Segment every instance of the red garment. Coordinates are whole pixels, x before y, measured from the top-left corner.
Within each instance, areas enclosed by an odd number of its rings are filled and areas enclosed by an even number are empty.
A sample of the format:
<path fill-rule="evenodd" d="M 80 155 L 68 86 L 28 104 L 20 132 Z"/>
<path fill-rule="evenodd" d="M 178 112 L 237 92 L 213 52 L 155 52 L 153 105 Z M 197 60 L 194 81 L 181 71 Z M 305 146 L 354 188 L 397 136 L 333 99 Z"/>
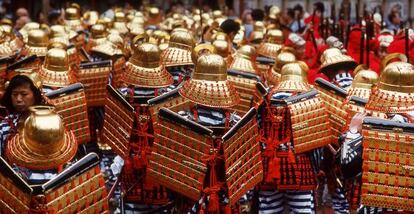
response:
<path fill-rule="evenodd" d="M 319 30 L 320 18 L 319 16 L 314 16 L 312 15 L 308 17 L 304 20 L 305 24 L 310 24 L 312 21 L 313 19 L 313 28 L 315 39 L 317 39 L 321 37 L 320 34 Z M 307 34 L 305 38 L 308 38 L 308 36 Z"/>
<path fill-rule="evenodd" d="M 349 37 L 347 51 L 348 55 L 358 62 L 360 61 L 360 56 L 361 38 L 361 29 L 358 27 L 356 27 L 352 29 L 349 35 Z"/>

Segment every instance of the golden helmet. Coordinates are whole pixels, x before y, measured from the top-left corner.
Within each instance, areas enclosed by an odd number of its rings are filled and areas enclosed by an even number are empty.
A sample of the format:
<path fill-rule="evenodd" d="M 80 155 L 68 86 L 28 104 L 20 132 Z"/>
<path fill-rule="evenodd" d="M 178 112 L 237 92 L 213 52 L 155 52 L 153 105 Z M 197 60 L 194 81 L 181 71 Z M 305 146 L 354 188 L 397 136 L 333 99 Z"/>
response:
<path fill-rule="evenodd" d="M 27 54 L 30 55 L 45 56 L 47 51 L 47 46 L 49 41 L 48 36 L 45 31 L 39 29 L 35 29 L 30 31 L 29 30 L 28 41 L 26 46 Z"/>
<path fill-rule="evenodd" d="M 382 71 L 389 63 L 397 61 L 406 62 L 408 62 L 406 55 L 399 53 L 393 53 L 389 54 L 383 58 L 380 64 L 380 70 Z"/>
<path fill-rule="evenodd" d="M 339 49 L 335 48 L 328 48 L 328 49 L 324 51 L 320 59 L 321 63 L 322 63 L 319 72 L 325 73 L 329 73 L 330 72 L 335 71 L 338 69 L 349 70 L 353 70 L 358 64 L 353 58 L 347 55 L 344 55 Z"/>
<path fill-rule="evenodd" d="M 149 88 L 159 88 L 169 86 L 174 82 L 172 77 L 165 68 L 160 62 L 161 52 L 157 45 L 149 43 L 143 43 L 136 47 L 133 54 L 130 58 L 126 65 L 126 71 L 123 77 L 123 81 L 128 84 L 140 87 Z"/>
<path fill-rule="evenodd" d="M 102 24 L 96 24 L 92 26 L 90 32 L 91 30 L 91 37 L 94 39 L 105 38 L 106 36 L 106 29 L 104 25 Z"/>
<path fill-rule="evenodd" d="M 204 54 L 215 54 L 217 52 L 215 47 L 211 44 L 203 43 L 204 44 L 200 44 L 195 47 L 192 52 L 192 60 L 194 64 L 196 64 L 199 57 Z"/>
<path fill-rule="evenodd" d="M 378 74 L 374 71 L 370 69 L 365 65 L 360 65 L 356 67 L 354 71 L 354 76 L 353 80 L 352 85 L 351 87 L 356 88 L 362 88 L 371 89 L 371 88 L 378 80 Z"/>
<path fill-rule="evenodd" d="M 63 37 L 67 37 L 68 39 L 67 31 L 65 27 L 66 26 L 60 25 L 54 25 L 50 27 L 50 38 Z"/>
<path fill-rule="evenodd" d="M 275 60 L 275 64 L 273 65 L 272 69 L 269 69 L 265 76 L 266 80 L 267 81 L 269 85 L 273 85 L 275 86 L 279 84 L 281 77 L 281 71 L 282 67 L 286 64 L 291 63 L 296 61 L 296 57 L 295 56 L 291 51 L 283 50 L 281 49 Z"/>
<path fill-rule="evenodd" d="M 97 21 L 99 18 L 99 13 L 96 11 L 87 11 L 83 16 L 83 20 L 89 25 L 95 25 Z"/>
<path fill-rule="evenodd" d="M 125 14 L 122 12 L 116 12 L 115 15 L 114 19 L 113 28 L 120 32 L 121 34 L 125 34 L 129 31 L 127 26 L 125 22 Z"/>
<path fill-rule="evenodd" d="M 157 18 L 159 16 L 160 12 L 158 8 L 154 7 L 153 7 L 149 9 L 149 17 L 153 18 Z"/>
<path fill-rule="evenodd" d="M 220 55 L 214 54 L 205 54 L 199 57 L 192 78 L 186 81 L 179 91 L 179 92 L 183 97 L 187 98 L 193 102 L 205 106 L 219 108 L 223 108 L 235 106 L 239 103 L 240 99 L 239 95 L 231 82 L 227 80 L 227 66 L 225 60 Z"/>
<path fill-rule="evenodd" d="M 267 32 L 265 41 L 269 43 L 280 44 L 282 44 L 284 41 L 283 32 L 281 30 L 277 29 L 272 29 Z"/>
<path fill-rule="evenodd" d="M 168 48 L 163 51 L 162 58 L 163 64 L 167 67 L 173 66 L 192 65 L 193 63 L 191 57 L 191 53 L 195 45 L 195 41 L 191 33 L 186 30 L 174 30 L 171 35 Z"/>
<path fill-rule="evenodd" d="M 229 69 L 234 70 L 251 73 L 257 74 L 261 74 L 258 68 L 257 67 L 255 57 L 256 59 L 256 50 L 253 46 L 249 45 L 244 45 L 238 49 L 236 53 L 234 58 L 229 67 Z"/>
<path fill-rule="evenodd" d="M 354 78 L 352 82 L 352 84 L 348 91 L 348 97 L 355 96 L 360 97 L 366 99 L 368 99 L 371 93 L 371 88 L 375 85 L 378 80 L 378 74 L 374 71 L 370 69 L 366 66 L 366 65 L 362 64 L 358 66 L 357 66 L 354 71 Z"/>
<path fill-rule="evenodd" d="M 276 86 L 275 90 L 278 91 L 301 92 L 302 92 L 310 90 L 310 87 L 307 80 L 307 73 L 309 69 L 305 62 L 301 61 L 295 61 L 297 62 L 293 62 L 285 64 L 282 68 L 281 73 L 281 77 L 279 85 Z"/>
<path fill-rule="evenodd" d="M 114 33 L 110 33 L 106 38 L 106 42 L 103 43 L 99 45 L 92 47 L 91 51 L 100 54 L 111 57 L 116 56 L 123 56 L 124 42 L 122 38 L 119 34 Z"/>
<path fill-rule="evenodd" d="M 70 7 L 65 10 L 65 19 L 68 20 L 78 20 L 80 19 L 80 15 L 77 8 L 71 7 Z"/>
<path fill-rule="evenodd" d="M 69 60 L 68 55 L 66 50 L 57 48 L 53 48 L 47 51 L 44 63 L 39 70 L 39 75 L 43 81 L 43 85 L 51 87 L 64 87 L 68 85 L 72 84 L 76 82 L 76 78 L 72 72 L 69 68 Z"/>
<path fill-rule="evenodd" d="M 54 111 L 54 107 L 48 106 L 33 106 L 29 108 L 31 113 L 27 119 L 25 120 L 23 129 L 9 141 L 6 155 L 10 162 L 19 166 L 34 170 L 42 170 L 55 169 L 65 164 L 75 156 L 77 149 L 77 142 L 72 132 L 66 131 L 61 117 Z"/>
<path fill-rule="evenodd" d="M 217 52 L 217 54 L 218 54 L 223 57 L 225 58 L 226 57 L 230 54 L 229 47 L 230 49 L 228 42 L 225 40 L 215 40 L 212 44 L 215 48 Z"/>
<path fill-rule="evenodd" d="M 272 6 L 269 11 L 269 18 L 273 19 L 277 19 L 279 16 L 281 11 L 279 7 L 277 6 Z"/>
<path fill-rule="evenodd" d="M 414 67 L 411 63 L 403 62 L 399 61 L 390 63 L 385 67 L 381 73 L 378 81 L 377 86 L 373 87 L 369 100 L 366 106 L 366 109 L 371 110 L 378 112 L 385 113 L 404 113 L 414 111 L 414 81 L 413 83 L 414 75 Z"/>

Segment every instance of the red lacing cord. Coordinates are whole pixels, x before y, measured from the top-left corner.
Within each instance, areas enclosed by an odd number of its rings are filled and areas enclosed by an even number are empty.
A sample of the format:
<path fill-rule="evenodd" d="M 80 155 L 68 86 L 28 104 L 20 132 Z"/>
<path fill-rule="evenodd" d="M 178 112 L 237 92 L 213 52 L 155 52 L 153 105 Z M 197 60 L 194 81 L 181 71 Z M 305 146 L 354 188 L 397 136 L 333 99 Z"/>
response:
<path fill-rule="evenodd" d="M 215 151 L 209 154 L 202 157 L 203 161 L 208 163 L 210 167 L 209 183 L 209 187 L 206 188 L 202 191 L 209 196 L 209 200 L 207 210 L 210 213 L 217 213 L 219 210 L 219 198 L 218 193 L 222 187 L 222 183 L 217 181 L 216 166 L 217 163 L 222 157 L 218 155 L 216 147 L 212 141 L 212 147 Z"/>

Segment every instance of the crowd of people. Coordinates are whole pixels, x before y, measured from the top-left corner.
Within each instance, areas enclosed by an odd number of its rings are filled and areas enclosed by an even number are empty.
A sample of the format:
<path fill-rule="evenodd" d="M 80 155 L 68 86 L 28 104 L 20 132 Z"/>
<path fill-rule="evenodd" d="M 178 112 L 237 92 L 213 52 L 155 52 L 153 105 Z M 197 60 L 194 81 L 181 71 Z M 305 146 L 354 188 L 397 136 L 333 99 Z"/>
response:
<path fill-rule="evenodd" d="M 0 148 L 0 213 L 93 213 L 386 213 L 414 213 L 414 142 L 414 33 L 412 29 L 402 28 L 401 13 L 394 7 L 388 17 L 367 11 L 356 23 L 333 16 L 324 18 L 324 4 L 316 2 L 310 14 L 298 5 L 283 12 L 278 6 L 244 11 L 239 18 L 231 9 L 211 10 L 208 6 L 187 8 L 182 4 L 174 4 L 168 12 L 148 5 L 139 8 L 114 6 L 101 14 L 72 2 L 63 10 L 51 10 L 47 16 L 34 22 L 25 8 L 18 9 L 12 19 L 6 17 L 0 20 L 0 95 L 1 99 Z"/>

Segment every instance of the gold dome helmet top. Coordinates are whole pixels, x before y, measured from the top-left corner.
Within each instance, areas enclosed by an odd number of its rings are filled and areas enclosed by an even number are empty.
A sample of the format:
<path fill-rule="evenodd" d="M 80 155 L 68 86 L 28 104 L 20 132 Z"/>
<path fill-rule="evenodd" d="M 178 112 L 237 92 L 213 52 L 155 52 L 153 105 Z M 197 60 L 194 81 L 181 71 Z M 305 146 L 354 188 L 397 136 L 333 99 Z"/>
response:
<path fill-rule="evenodd" d="M 59 115 L 54 111 L 54 107 L 46 106 L 33 106 L 29 108 L 31 113 L 25 122 L 22 130 L 9 141 L 7 152 L 7 156 L 10 162 L 19 166 L 34 170 L 42 170 L 55 169 L 65 164 L 75 156 L 77 149 L 77 143 L 73 133 L 65 130 L 63 122 Z"/>
<path fill-rule="evenodd" d="M 376 86 L 372 90 L 371 95 L 367 104 L 366 109 L 384 113 L 405 113 L 409 112 L 414 111 L 414 67 L 412 64 L 405 62 L 398 61 L 389 63 L 383 70 L 380 75 Z"/>
<path fill-rule="evenodd" d="M 162 58 L 163 63 L 166 67 L 177 66 L 189 65 L 193 65 L 191 57 L 191 53 L 195 45 L 195 41 L 191 33 L 186 30 L 174 30 L 170 36 L 168 48 L 163 51 Z"/>
<path fill-rule="evenodd" d="M 194 64 L 196 64 L 199 57 L 204 54 L 215 54 L 217 52 L 215 47 L 211 44 L 203 43 L 204 44 L 200 44 L 196 46 L 195 46 L 192 52 L 192 60 Z"/>
<path fill-rule="evenodd" d="M 40 29 L 34 29 L 30 31 L 29 32 L 28 37 L 28 41 L 26 45 L 27 54 L 30 55 L 45 56 L 47 52 L 47 48 L 49 41 L 49 40 L 48 36 L 46 32 Z"/>
<path fill-rule="evenodd" d="M 256 59 L 255 61 L 256 55 L 257 55 L 256 50 L 253 46 L 249 45 L 242 45 L 237 51 L 234 58 L 229 67 L 229 69 L 234 70 L 251 73 L 258 74 L 260 74 L 259 70 L 256 65 Z"/>
<path fill-rule="evenodd" d="M 378 74 L 374 71 L 370 69 L 366 66 L 366 65 L 362 64 L 356 67 L 353 74 L 354 74 L 354 78 L 353 79 L 352 84 L 348 91 L 348 97 L 355 96 L 360 97 L 366 99 L 368 99 L 371 93 L 371 88 L 377 83 L 378 79 Z"/>
<path fill-rule="evenodd" d="M 44 63 L 39 70 L 39 75 L 43 81 L 43 85 L 51 87 L 63 87 L 67 86 L 76 82 L 76 79 L 73 73 L 69 67 L 69 58 L 66 50 L 57 48 L 53 48 L 47 51 Z"/>
<path fill-rule="evenodd" d="M 159 88 L 169 86 L 174 82 L 172 77 L 165 68 L 160 62 L 161 52 L 157 45 L 149 43 L 144 43 L 139 45 L 135 48 L 134 53 L 126 64 L 126 71 L 123 77 L 123 81 L 128 84 L 140 87 L 149 88 Z"/>
<path fill-rule="evenodd" d="M 335 48 L 328 48 L 328 49 L 324 51 L 320 59 L 321 63 L 322 63 L 319 72 L 325 73 L 329 73 L 330 72 L 335 71 L 338 69 L 349 70 L 353 70 L 358 64 L 353 58 L 347 55 L 344 55 L 339 49 Z"/>
<path fill-rule="evenodd" d="M 240 98 L 236 90 L 233 86 L 230 81 L 227 80 L 227 66 L 225 60 L 220 55 L 214 54 L 204 54 L 199 57 L 192 78 L 186 81 L 179 91 L 182 96 L 188 98 L 193 102 L 200 105 L 217 108 L 223 108 L 235 106 L 240 102 Z"/>
<path fill-rule="evenodd" d="M 309 69 L 305 62 L 301 61 L 298 61 L 294 62 L 288 63 L 283 66 L 281 70 L 281 76 L 280 83 L 275 88 L 276 91 L 301 92 L 309 91 L 311 88 L 308 83 L 307 78 L 307 74 Z"/>

